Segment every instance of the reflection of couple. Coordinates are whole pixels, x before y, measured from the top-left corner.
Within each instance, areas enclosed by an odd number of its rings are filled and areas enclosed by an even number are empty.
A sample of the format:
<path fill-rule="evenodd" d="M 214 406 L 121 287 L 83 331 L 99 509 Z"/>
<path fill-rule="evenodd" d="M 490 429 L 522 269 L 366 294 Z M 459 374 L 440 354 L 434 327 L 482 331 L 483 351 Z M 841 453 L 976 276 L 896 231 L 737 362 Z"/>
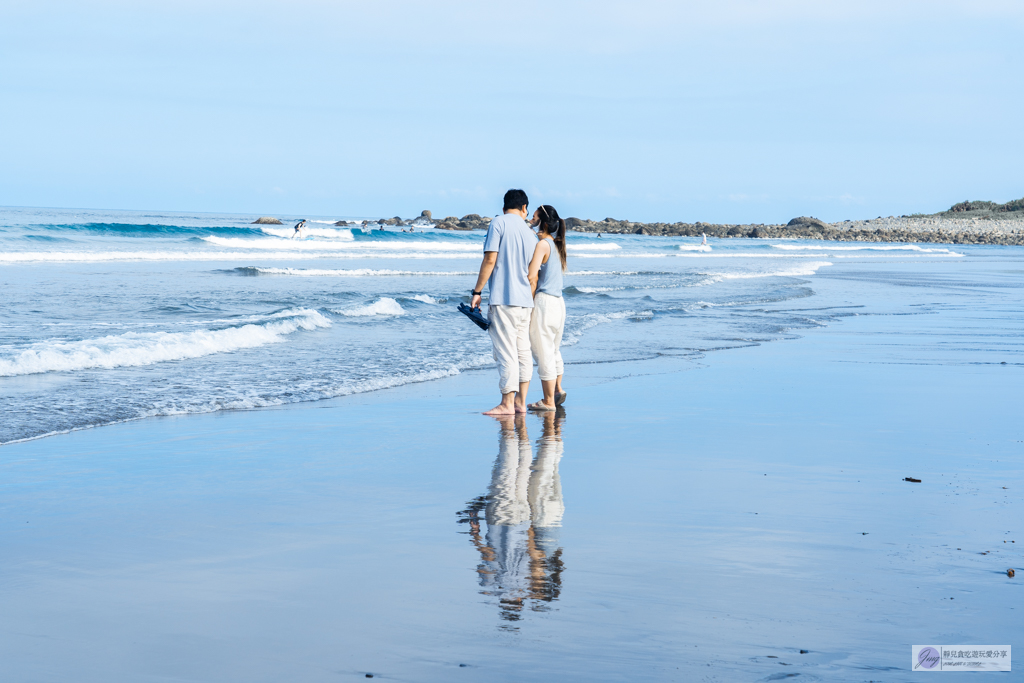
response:
<path fill-rule="evenodd" d="M 514 189 L 505 193 L 503 215 L 491 220 L 484 242 L 484 256 L 472 295 L 471 308 L 480 306 L 483 285 L 488 284 L 489 331 L 500 376 L 501 403 L 486 413 L 492 415 L 511 415 L 529 410 L 552 411 L 565 400 L 566 395 L 561 386 L 563 367 L 560 348 L 565 321 L 565 307 L 562 295 L 562 274 L 566 267 L 566 225 L 552 206 L 539 206 L 528 225 L 528 199 L 525 191 Z M 543 400 L 527 406 L 526 396 L 532 372 L 531 354 L 537 361 L 543 392 Z"/>
<path fill-rule="evenodd" d="M 469 534 L 482 559 L 477 569 L 483 594 L 498 597 L 503 619 L 517 621 L 524 606 L 539 611 L 546 609 L 546 604 L 558 598 L 561 589 L 562 553 L 557 533 L 564 511 L 558 465 L 562 455 L 561 425 L 564 415 L 560 409 L 543 413 L 543 435 L 538 442 L 537 457 L 533 459 L 524 416 L 500 418 L 499 454 L 494 466 L 488 495 L 474 500 L 461 515 L 461 522 L 469 524 Z M 484 512 L 487 530 L 482 534 L 480 512 Z"/>

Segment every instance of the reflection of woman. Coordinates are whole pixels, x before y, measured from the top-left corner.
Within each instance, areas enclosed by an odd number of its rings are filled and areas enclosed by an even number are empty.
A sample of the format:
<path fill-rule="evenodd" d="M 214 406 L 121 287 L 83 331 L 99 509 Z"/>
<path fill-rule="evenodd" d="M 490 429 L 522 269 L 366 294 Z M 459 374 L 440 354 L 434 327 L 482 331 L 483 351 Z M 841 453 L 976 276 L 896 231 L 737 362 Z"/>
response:
<path fill-rule="evenodd" d="M 531 464 L 531 448 L 523 415 L 502 419 L 498 455 L 495 463 L 488 495 L 471 502 L 461 521 L 469 523 L 471 540 L 480 553 L 482 561 L 478 567 L 482 593 L 498 597 L 503 619 L 517 621 L 523 608 L 533 599 L 532 610 L 543 610 L 546 603 L 558 598 L 560 591 L 562 564 L 557 532 L 564 511 L 558 467 L 562 452 L 560 416 L 549 412 L 544 414 L 544 433 L 538 444 L 538 456 Z M 487 529 L 485 537 L 481 538 L 480 511 L 485 511 Z"/>
<path fill-rule="evenodd" d="M 531 410 L 552 411 L 565 400 L 566 396 L 562 389 L 563 364 L 560 349 L 566 315 L 562 290 L 563 284 L 562 275 L 567 265 L 565 223 L 551 205 L 542 205 L 534 213 L 531 224 L 537 228 L 539 240 L 529 267 L 529 277 L 534 293 L 534 307 L 531 319 L 530 334 L 531 349 L 538 366 L 538 372 L 543 390 L 543 399 L 529 406 Z"/>

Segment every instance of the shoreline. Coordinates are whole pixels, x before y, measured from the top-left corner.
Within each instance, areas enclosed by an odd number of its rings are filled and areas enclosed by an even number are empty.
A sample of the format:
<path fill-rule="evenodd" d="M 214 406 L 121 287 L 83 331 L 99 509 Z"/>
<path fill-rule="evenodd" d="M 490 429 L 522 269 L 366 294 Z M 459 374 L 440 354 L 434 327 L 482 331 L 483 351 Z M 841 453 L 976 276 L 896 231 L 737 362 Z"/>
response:
<path fill-rule="evenodd" d="M 579 232 L 617 234 L 638 234 L 660 236 L 681 236 L 700 237 L 702 233 L 718 238 L 803 239 L 838 241 L 893 243 L 923 242 L 930 243 L 1014 245 L 1024 245 L 1024 218 L 950 218 L 938 216 L 892 216 L 868 220 L 846 221 L 830 224 L 813 219 L 796 219 L 787 225 L 775 224 L 644 223 L 606 218 L 602 222 L 574 218 L 566 219 L 570 229 Z"/>
<path fill-rule="evenodd" d="M 693 223 L 639 222 L 609 218 L 600 221 L 570 217 L 565 220 L 569 231 L 588 233 L 699 237 L 703 234 L 716 238 L 804 239 L 837 241 L 895 243 L 921 243 L 1024 245 L 1024 217 L 1015 212 L 999 213 L 976 211 L 957 217 L 943 214 L 880 217 L 867 220 L 847 220 L 830 224 L 811 217 L 796 218 L 786 224 L 726 224 L 697 222 Z M 487 230 L 490 218 L 476 214 L 469 214 L 461 218 L 448 217 L 432 225 L 435 229 L 459 231 Z"/>

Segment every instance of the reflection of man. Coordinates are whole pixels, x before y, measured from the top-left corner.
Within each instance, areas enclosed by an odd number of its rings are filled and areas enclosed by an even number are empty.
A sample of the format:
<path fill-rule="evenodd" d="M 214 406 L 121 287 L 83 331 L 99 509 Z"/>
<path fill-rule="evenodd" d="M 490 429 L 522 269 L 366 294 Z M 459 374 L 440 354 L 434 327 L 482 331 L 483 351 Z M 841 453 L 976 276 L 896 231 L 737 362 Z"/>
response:
<path fill-rule="evenodd" d="M 524 417 L 502 418 L 499 439 L 499 452 L 493 469 L 489 495 L 472 502 L 462 521 L 470 523 L 470 535 L 482 558 L 478 569 L 483 594 L 498 596 L 502 617 L 514 622 L 529 600 L 542 601 L 533 605 L 534 610 L 543 609 L 543 604 L 558 598 L 560 592 L 562 564 L 557 532 L 564 512 L 558 466 L 562 454 L 561 423 L 563 413 L 545 413 L 543 437 L 538 441 L 538 454 L 531 464 L 532 454 Z M 480 511 L 485 513 L 487 528 L 485 537 L 481 538 Z"/>
<path fill-rule="evenodd" d="M 528 277 L 528 268 L 538 239 L 527 223 L 528 198 L 523 190 L 513 189 L 504 194 L 503 215 L 492 220 L 485 237 L 483 258 L 475 287 L 472 292 L 471 309 L 480 306 L 483 286 L 487 282 L 489 298 L 489 334 L 492 341 L 494 358 L 498 365 L 500 378 L 499 383 L 502 399 L 500 404 L 484 414 L 499 415 L 511 415 L 517 412 L 526 412 L 525 398 L 532 372 L 532 358 L 529 337 L 529 327 L 534 304 L 532 290 Z"/>

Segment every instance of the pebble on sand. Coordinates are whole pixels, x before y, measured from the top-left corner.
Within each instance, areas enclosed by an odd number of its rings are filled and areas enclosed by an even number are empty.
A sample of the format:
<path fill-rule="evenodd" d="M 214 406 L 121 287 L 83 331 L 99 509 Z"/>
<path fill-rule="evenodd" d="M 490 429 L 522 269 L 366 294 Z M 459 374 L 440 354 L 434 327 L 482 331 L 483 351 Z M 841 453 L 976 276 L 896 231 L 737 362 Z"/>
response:
<path fill-rule="evenodd" d="M 1007 576 L 1012 579 L 1015 575 L 1015 569 L 1011 568 L 1007 570 Z"/>

